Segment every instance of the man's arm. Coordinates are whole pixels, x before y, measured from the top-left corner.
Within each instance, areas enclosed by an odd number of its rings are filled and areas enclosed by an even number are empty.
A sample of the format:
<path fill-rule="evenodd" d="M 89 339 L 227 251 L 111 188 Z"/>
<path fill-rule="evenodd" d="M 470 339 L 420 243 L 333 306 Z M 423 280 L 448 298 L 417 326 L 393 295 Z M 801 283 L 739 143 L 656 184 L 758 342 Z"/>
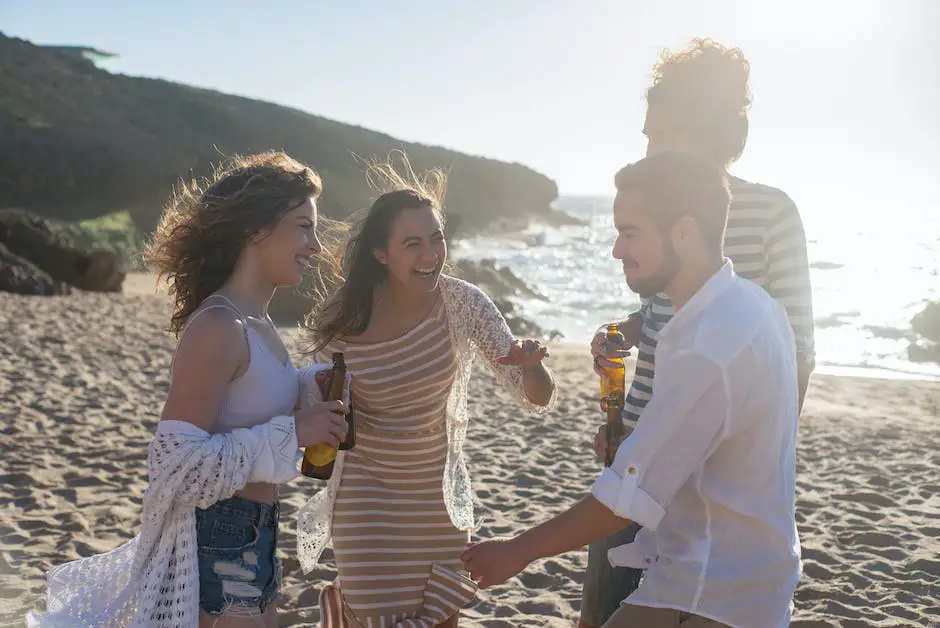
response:
<path fill-rule="evenodd" d="M 476 545 L 465 552 L 463 558 L 467 569 L 476 580 L 482 589 L 505 581 L 519 573 L 536 560 L 562 554 L 589 544 L 599 539 L 606 538 L 627 526 L 629 521 L 619 517 L 594 497 L 589 496 L 565 512 L 511 539 L 490 541 Z"/>
<path fill-rule="evenodd" d="M 790 198 L 784 195 L 778 205 L 777 210 L 769 223 L 765 239 L 765 254 L 767 259 L 768 293 L 785 308 L 796 340 L 800 409 L 803 404 L 815 362 L 814 325 L 810 272 L 805 231 L 798 209 Z"/>
<path fill-rule="evenodd" d="M 799 411 L 801 414 L 811 375 L 815 365 L 814 359 L 809 359 L 802 357 L 798 354 L 797 358 L 799 397 Z"/>
<path fill-rule="evenodd" d="M 562 553 L 609 536 L 632 520 L 653 531 L 657 528 L 675 494 L 704 463 L 724 433 L 730 404 L 725 371 L 706 358 L 690 352 L 671 359 L 669 374 L 663 377 L 662 385 L 645 410 L 645 420 L 640 422 L 633 434 L 620 445 L 612 466 L 605 469 L 592 488 L 592 495 L 559 516 L 513 539 L 488 541 L 473 546 L 465 552 L 463 558 L 473 578 L 483 586 L 498 584 L 517 574 L 533 560 Z"/>

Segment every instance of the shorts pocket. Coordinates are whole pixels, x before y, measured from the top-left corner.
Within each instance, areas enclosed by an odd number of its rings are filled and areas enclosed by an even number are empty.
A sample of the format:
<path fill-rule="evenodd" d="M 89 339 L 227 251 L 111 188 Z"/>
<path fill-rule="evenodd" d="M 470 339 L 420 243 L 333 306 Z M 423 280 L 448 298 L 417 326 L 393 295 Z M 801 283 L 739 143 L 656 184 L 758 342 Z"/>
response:
<path fill-rule="evenodd" d="M 218 554 L 225 553 L 237 552 L 251 548 L 257 544 L 259 535 L 258 527 L 251 521 L 246 519 L 204 517 L 199 525 L 197 532 L 199 551 Z"/>

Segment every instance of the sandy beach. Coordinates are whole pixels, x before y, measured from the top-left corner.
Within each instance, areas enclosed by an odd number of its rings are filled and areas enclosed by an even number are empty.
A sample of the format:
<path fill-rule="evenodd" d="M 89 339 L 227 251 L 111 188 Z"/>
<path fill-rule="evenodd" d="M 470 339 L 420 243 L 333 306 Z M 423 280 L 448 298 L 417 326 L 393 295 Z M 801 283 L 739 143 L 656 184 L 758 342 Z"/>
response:
<path fill-rule="evenodd" d="M 145 451 L 165 397 L 173 340 L 163 331 L 169 310 L 165 297 L 155 296 L 148 277 L 131 276 L 122 295 L 78 294 L 67 297 L 22 297 L 0 293 L 0 430 L 0 625 L 21 626 L 27 608 L 43 608 L 44 571 L 54 564 L 113 548 L 139 530 L 140 500 L 146 485 Z M 797 518 L 803 543 L 804 577 L 796 595 L 795 626 L 937 626 L 940 618 L 940 384 L 815 376 L 801 423 L 798 468 Z M 472 421 L 468 454 L 482 528 L 475 538 L 507 534 L 544 519 L 583 496 L 600 468 L 589 448 L 600 415 L 596 401 L 596 381 L 585 346 L 553 346 L 551 361 L 560 389 L 558 406 L 545 418 L 519 411 L 481 367 L 471 386 Z M 519 627 L 572 626 L 577 619 L 585 550 L 532 565 L 522 576 L 483 593 L 463 616 L 462 626 Z M 281 543 L 285 577 L 280 609 L 282 626 L 316 626 L 318 589 L 335 576 L 329 553 L 322 567 L 305 577 L 294 557 L 294 511 L 320 483 L 299 477 L 284 490 L 285 532 Z M 296 331 L 286 334 L 294 351 L 302 346 Z"/>

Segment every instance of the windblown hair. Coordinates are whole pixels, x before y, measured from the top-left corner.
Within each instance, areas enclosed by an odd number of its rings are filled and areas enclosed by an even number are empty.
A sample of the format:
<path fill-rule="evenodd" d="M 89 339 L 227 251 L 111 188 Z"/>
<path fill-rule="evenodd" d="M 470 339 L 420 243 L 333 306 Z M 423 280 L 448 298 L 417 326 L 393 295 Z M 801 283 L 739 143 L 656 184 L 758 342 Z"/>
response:
<path fill-rule="evenodd" d="M 647 93 L 647 101 L 650 109 L 655 107 L 664 117 L 673 133 L 697 147 L 704 153 L 726 167 L 739 159 L 746 145 L 749 127 L 747 112 L 753 99 L 749 89 L 750 65 L 740 48 L 728 48 L 715 40 L 698 38 L 693 40 L 687 48 L 679 52 L 663 51 L 654 67 L 652 84 Z"/>
<path fill-rule="evenodd" d="M 691 216 L 696 222 L 703 239 L 708 247 L 717 252 L 723 251 L 723 244 L 731 198 L 727 174 L 723 167 L 706 157 L 687 152 L 665 151 L 648 157 L 622 168 L 615 176 L 615 183 L 618 193 L 640 194 L 650 215 L 663 231 L 669 231 L 683 216 Z"/>
<path fill-rule="evenodd" d="M 375 258 L 374 250 L 386 250 L 395 219 L 405 210 L 428 208 L 435 212 L 443 224 L 447 174 L 436 168 L 416 174 L 404 152 L 398 152 L 402 164 L 400 170 L 395 167 L 392 156 L 383 162 L 373 160 L 366 163 L 366 177 L 368 184 L 380 194 L 347 236 L 345 243 L 335 249 L 333 265 L 338 275 L 332 289 L 323 294 L 305 319 L 303 325 L 311 342 L 311 352 L 317 352 L 334 339 L 359 335 L 367 329 L 372 315 L 374 290 L 387 276 L 387 268 Z"/>
<path fill-rule="evenodd" d="M 231 276 L 245 246 L 267 235 L 282 217 L 312 197 L 317 197 L 322 191 L 322 180 L 313 170 L 281 152 L 267 152 L 241 157 L 235 157 L 216 167 L 209 178 L 180 183 L 166 207 L 152 239 L 144 249 L 144 261 L 158 276 L 158 281 L 166 281 L 176 304 L 168 330 L 178 336 L 189 318 L 203 300 L 222 287 Z"/>

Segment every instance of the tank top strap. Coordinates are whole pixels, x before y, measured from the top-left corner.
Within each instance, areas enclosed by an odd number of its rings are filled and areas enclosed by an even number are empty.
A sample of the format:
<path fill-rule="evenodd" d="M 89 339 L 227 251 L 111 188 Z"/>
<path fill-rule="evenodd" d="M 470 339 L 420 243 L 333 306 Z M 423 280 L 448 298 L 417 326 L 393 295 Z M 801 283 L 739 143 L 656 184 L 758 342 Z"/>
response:
<path fill-rule="evenodd" d="M 233 303 L 230 299 L 220 294 L 212 294 L 203 301 L 195 312 L 191 314 L 179 335 L 177 345 L 177 349 L 190 325 L 202 314 L 207 311 L 215 309 L 223 309 L 232 312 L 241 323 L 243 327 L 243 334 L 250 348 L 250 339 L 248 333 L 248 320 Z M 172 373 L 177 353 L 175 349 L 171 360 L 170 371 Z M 221 303 L 214 303 L 206 304 L 211 299 L 221 300 Z"/>
<path fill-rule="evenodd" d="M 222 302 L 220 303 L 213 304 L 207 307 L 226 307 L 234 313 L 247 329 L 248 325 L 248 319 L 244 316 L 236 305 L 227 297 L 219 293 L 215 293 L 208 296 L 203 302 L 203 305 L 211 299 L 219 300 Z"/>

